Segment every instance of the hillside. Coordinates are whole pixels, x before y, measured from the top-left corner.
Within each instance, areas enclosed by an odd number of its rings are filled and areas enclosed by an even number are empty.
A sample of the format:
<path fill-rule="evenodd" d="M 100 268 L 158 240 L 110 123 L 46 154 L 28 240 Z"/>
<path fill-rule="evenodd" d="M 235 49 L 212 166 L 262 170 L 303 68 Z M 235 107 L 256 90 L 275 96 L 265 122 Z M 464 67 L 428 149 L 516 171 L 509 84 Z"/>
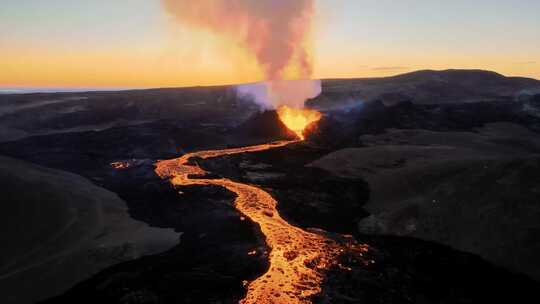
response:
<path fill-rule="evenodd" d="M 338 100 L 346 103 L 351 102 L 380 100 L 386 105 L 391 105 L 397 102 L 406 101 L 411 101 L 422 104 L 432 104 L 455 103 L 506 100 L 513 100 L 521 94 L 532 92 L 540 92 L 540 81 L 534 79 L 515 77 L 506 77 L 495 72 L 479 70 L 447 70 L 441 71 L 423 70 L 391 77 L 324 80 L 323 85 L 323 94 L 310 103 L 315 106 L 330 107 Z"/>
<path fill-rule="evenodd" d="M 439 242 L 461 250 L 477 254 L 497 264 L 540 280 L 540 265 L 537 259 L 539 231 L 540 201 L 539 175 L 540 141 L 537 134 L 517 125 L 505 123 L 488 124 L 472 132 L 437 132 L 415 129 L 408 130 L 390 129 L 382 134 L 361 136 L 364 147 L 343 149 L 329 154 L 314 162 L 310 166 L 321 168 L 342 177 L 365 179 L 369 183 L 370 197 L 365 207 L 370 216 L 359 221 L 357 230 L 361 233 L 406 236 Z"/>
<path fill-rule="evenodd" d="M 132 219 L 128 214 L 126 204 L 113 193 L 94 185 L 86 179 L 77 175 L 34 165 L 18 160 L 0 156 L 0 194 L 2 198 L 0 206 L 0 237 L 4 243 L 0 255 L 0 297 L 3 303 L 30 303 L 59 294 L 78 282 L 111 265 L 169 249 L 178 243 L 178 234 L 170 229 L 150 228 L 144 223 Z"/>

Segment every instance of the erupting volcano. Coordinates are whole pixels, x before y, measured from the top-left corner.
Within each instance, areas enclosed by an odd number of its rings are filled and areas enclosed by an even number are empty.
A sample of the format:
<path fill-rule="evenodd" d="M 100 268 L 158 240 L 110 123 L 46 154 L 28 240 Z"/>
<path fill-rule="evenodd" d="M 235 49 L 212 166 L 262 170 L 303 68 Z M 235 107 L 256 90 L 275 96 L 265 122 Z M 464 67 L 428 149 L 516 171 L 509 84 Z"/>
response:
<path fill-rule="evenodd" d="M 119 1 L 36 1 L 2 0 L 0 36 L 0 210 L 0 304 L 193 303 L 250 304 L 540 303 L 540 173 L 540 57 L 538 37 L 540 26 L 540 1 L 415 1 L 295 0 L 173 0 Z"/>
<path fill-rule="evenodd" d="M 304 108 L 304 101 L 321 93 L 321 81 L 311 80 L 312 68 L 308 39 L 314 5 L 312 0 L 270 2 L 272 1 L 227 1 L 199 2 L 189 5 L 183 1 L 164 0 L 165 7 L 177 21 L 212 31 L 228 38 L 243 46 L 256 60 L 267 81 L 256 84 L 237 86 L 239 96 L 249 96 L 264 109 L 276 109 L 280 119 L 286 127 L 295 133 L 300 141 L 304 139 L 304 129 L 321 118 L 321 113 Z M 188 162 L 192 157 L 211 158 L 225 155 L 260 151 L 287 145 L 298 140 L 293 140 L 232 149 L 205 151 L 187 154 L 178 159 L 158 163 L 156 173 L 163 178 L 170 178 L 172 183 L 179 186 L 200 185 L 214 185 L 223 187 L 236 194 L 235 207 L 259 226 L 271 251 L 269 255 L 270 267 L 266 273 L 248 285 L 248 293 L 241 303 L 309 303 L 311 297 L 321 292 L 322 272 L 334 261 L 340 247 L 334 242 L 321 234 L 308 232 L 291 225 L 280 216 L 276 208 L 277 203 L 270 194 L 255 186 L 238 183 L 228 179 L 203 179 L 206 172 L 197 165 L 192 165 Z M 295 71 L 291 77 L 308 80 L 285 81 L 286 71 Z"/>

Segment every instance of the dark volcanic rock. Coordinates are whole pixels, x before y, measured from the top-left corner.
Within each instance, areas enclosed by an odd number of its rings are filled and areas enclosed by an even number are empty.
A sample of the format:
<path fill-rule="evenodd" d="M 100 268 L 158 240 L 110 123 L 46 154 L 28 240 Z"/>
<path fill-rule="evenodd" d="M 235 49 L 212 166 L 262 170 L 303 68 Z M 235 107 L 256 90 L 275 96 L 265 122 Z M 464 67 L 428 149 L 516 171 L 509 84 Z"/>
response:
<path fill-rule="evenodd" d="M 266 257 L 262 255 L 247 257 L 247 251 L 253 249 L 240 247 L 229 244 L 217 245 L 210 241 L 205 240 L 205 236 L 201 235 L 194 238 L 183 238 L 183 244 L 168 252 L 158 255 L 145 257 L 135 261 L 117 265 L 77 285 L 63 295 L 49 300 L 43 303 L 219 303 L 237 303 L 244 293 L 243 280 L 253 279 L 266 268 Z"/>
<path fill-rule="evenodd" d="M 391 106 L 385 106 L 380 100 L 367 103 L 353 111 L 338 112 L 334 111 L 325 115 L 317 126 L 307 132 L 307 140 L 323 146 L 335 148 L 349 146 L 357 146 L 362 144 L 357 137 L 366 134 L 379 134 L 390 128 L 401 129 L 423 129 L 435 131 L 471 131 L 488 123 L 497 122 L 510 122 L 522 125 L 536 132 L 540 132 L 540 110 L 532 102 L 494 101 L 432 105 L 416 104 L 411 101 L 403 101 Z"/>
<path fill-rule="evenodd" d="M 248 120 L 244 122 L 236 128 L 235 133 L 240 136 L 244 136 L 250 138 L 256 138 L 265 142 L 286 139 L 295 139 L 298 137 L 282 123 L 276 111 L 272 110 L 273 111 L 266 111 L 257 113 L 251 116 Z"/>
<path fill-rule="evenodd" d="M 387 303 L 391 304 L 404 303 L 538 303 L 540 297 L 535 291 L 539 288 L 540 284 L 528 278 L 494 266 L 474 255 L 454 250 L 448 247 L 429 242 L 409 238 L 380 236 L 359 236 L 360 240 L 365 242 L 371 247 L 360 257 L 353 247 L 346 249 L 339 260 L 340 264 L 334 267 L 327 276 L 322 293 L 315 303 Z"/>
<path fill-rule="evenodd" d="M 183 153 L 184 150 L 202 148 L 212 145 L 224 144 L 219 129 L 210 127 L 206 128 L 197 128 L 189 127 L 184 124 L 171 121 L 158 121 L 134 126 L 120 127 L 99 131 L 92 131 L 72 133 L 66 133 L 31 137 L 13 142 L 3 143 L 0 147 L 0 153 L 23 159 L 43 165 L 62 169 L 91 177 L 114 161 L 136 158 L 141 159 L 173 158 Z"/>
<path fill-rule="evenodd" d="M 332 116 L 325 116 L 316 124 L 312 124 L 307 127 L 305 131 L 307 141 L 318 146 L 329 148 L 336 148 L 344 146 L 351 142 L 351 139 L 355 138 L 355 130 L 351 127 L 346 127 L 346 122 L 339 120 Z"/>
<path fill-rule="evenodd" d="M 0 95 L 0 142 L 23 138 L 30 136 L 70 132 L 78 132 L 96 130 L 103 130 L 113 127 L 120 127 L 134 125 L 162 120 L 177 120 L 190 125 L 210 125 L 224 127 L 231 127 L 254 113 L 259 108 L 253 102 L 238 97 L 233 87 L 204 87 L 140 90 L 112 92 L 89 92 Z"/>

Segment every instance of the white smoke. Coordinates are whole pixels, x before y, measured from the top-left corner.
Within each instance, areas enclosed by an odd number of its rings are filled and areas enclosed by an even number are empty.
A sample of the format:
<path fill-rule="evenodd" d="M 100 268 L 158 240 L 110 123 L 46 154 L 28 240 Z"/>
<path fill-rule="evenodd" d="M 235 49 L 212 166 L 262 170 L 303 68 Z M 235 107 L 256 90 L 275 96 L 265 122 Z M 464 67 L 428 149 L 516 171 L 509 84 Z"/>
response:
<path fill-rule="evenodd" d="M 314 98 L 318 96 L 321 92 L 321 80 L 275 80 L 273 81 L 269 81 L 240 85 L 237 86 L 237 92 L 239 97 L 244 97 L 252 98 L 254 102 L 258 104 L 262 109 L 267 110 L 276 109 L 282 106 L 288 106 L 294 108 L 303 108 L 307 99 Z"/>

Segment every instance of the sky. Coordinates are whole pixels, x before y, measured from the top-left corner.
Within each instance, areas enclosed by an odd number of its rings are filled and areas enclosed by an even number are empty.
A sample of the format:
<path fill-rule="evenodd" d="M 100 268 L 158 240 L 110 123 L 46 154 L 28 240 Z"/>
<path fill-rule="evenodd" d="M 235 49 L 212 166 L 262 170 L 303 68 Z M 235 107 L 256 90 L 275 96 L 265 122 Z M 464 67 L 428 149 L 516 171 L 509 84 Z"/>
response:
<path fill-rule="evenodd" d="M 172 22 L 172 17 L 166 13 L 160 0 L 100 0 L 84 1 L 62 0 L 2 0 L 0 7 L 0 87 L 125 88 L 167 87 L 243 83 L 261 80 L 263 75 L 253 59 L 241 47 L 218 34 Z M 342 78 L 387 76 L 423 69 L 469 68 L 493 70 L 505 75 L 530 77 L 540 79 L 540 0 L 477 0 L 473 1 L 411 0 L 317 0 L 312 34 L 313 46 L 314 78 Z"/>

